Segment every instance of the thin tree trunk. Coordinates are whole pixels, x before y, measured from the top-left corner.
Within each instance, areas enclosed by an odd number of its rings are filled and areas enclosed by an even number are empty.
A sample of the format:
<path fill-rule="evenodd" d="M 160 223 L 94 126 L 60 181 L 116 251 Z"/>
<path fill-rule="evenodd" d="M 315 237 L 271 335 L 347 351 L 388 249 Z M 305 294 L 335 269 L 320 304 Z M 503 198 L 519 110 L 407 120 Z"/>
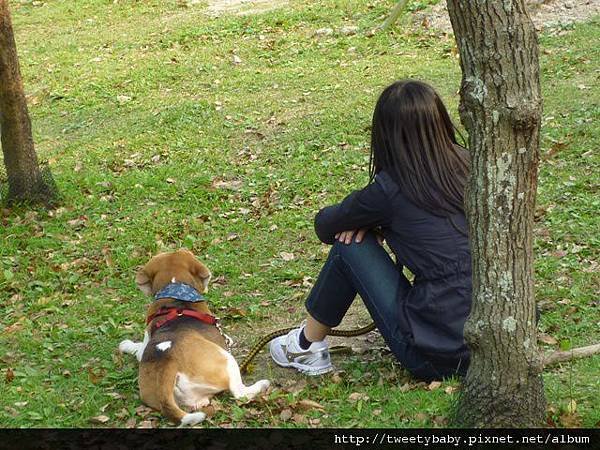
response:
<path fill-rule="evenodd" d="M 31 124 L 27 109 L 9 10 L 7 0 L 0 0 L 0 111 L 1 141 L 9 187 L 8 197 L 9 201 L 19 200 L 38 201 L 47 201 L 51 190 L 46 187 L 40 170 L 31 132 Z"/>
<path fill-rule="evenodd" d="M 462 77 L 460 109 L 461 119 L 469 134 L 469 144 L 472 155 L 471 175 L 466 194 L 466 207 L 469 220 L 473 273 L 473 307 L 465 328 L 465 338 L 471 349 L 471 365 L 464 382 L 455 417 L 456 425 L 472 427 L 533 427 L 544 425 L 546 404 L 541 373 L 543 367 L 541 355 L 537 349 L 533 271 L 533 218 L 536 192 L 541 106 L 537 37 L 532 23 L 526 12 L 523 0 L 486 1 L 474 0 L 446 0 L 461 59 Z"/>
<path fill-rule="evenodd" d="M 382 31 L 386 30 L 392 25 L 393 25 L 403 12 L 409 0 L 399 0 L 388 17 L 385 21 L 380 27 Z"/>

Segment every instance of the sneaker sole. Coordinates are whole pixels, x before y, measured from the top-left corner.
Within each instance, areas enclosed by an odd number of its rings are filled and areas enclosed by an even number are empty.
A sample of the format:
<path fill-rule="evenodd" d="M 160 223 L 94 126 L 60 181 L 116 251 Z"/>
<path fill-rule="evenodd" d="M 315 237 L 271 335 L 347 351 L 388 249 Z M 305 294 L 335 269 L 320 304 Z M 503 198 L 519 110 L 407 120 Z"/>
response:
<path fill-rule="evenodd" d="M 331 364 L 328 366 L 320 368 L 313 368 L 309 366 L 294 362 L 285 363 L 277 361 L 270 350 L 271 357 L 274 362 L 281 367 L 288 368 L 294 368 L 300 372 L 307 375 L 311 376 L 315 376 L 324 374 L 329 372 L 333 370 L 333 366 Z"/>

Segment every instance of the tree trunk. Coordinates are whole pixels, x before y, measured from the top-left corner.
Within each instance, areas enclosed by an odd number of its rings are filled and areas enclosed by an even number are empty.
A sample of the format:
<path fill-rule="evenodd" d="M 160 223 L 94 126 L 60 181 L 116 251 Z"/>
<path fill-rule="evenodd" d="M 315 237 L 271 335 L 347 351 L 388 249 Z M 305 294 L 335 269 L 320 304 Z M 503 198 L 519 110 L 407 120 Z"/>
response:
<path fill-rule="evenodd" d="M 8 201 L 48 201 L 52 193 L 45 183 L 40 170 L 31 132 L 31 124 L 27 109 L 13 32 L 7 0 L 0 0 L 0 111 L 1 141 L 9 187 L 8 194 Z"/>
<path fill-rule="evenodd" d="M 384 31 L 388 29 L 392 25 L 393 25 L 400 16 L 403 13 L 408 2 L 408 0 L 399 0 L 395 7 L 393 9 L 388 17 L 382 25 L 380 30 Z"/>
<path fill-rule="evenodd" d="M 460 108 L 461 119 L 469 134 L 469 144 L 472 156 L 470 177 L 465 196 L 471 243 L 473 274 L 473 307 L 464 331 L 466 341 L 471 349 L 471 365 L 464 381 L 455 417 L 456 425 L 471 427 L 539 427 L 545 423 L 545 398 L 541 373 L 543 365 L 537 346 L 533 273 L 533 219 L 537 181 L 541 103 L 537 38 L 533 25 L 525 10 L 524 0 L 485 1 L 475 0 L 446 0 L 461 59 L 462 77 Z"/>

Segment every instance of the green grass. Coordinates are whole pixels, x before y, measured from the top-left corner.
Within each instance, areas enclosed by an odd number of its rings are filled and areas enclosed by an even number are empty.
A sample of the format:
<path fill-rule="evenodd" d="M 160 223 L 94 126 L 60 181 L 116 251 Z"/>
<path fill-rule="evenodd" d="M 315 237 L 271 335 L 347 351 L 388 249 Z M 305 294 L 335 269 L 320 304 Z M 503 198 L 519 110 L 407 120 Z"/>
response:
<path fill-rule="evenodd" d="M 410 31 L 405 20 L 392 34 L 364 37 L 390 9 L 390 2 L 347 0 L 296 1 L 282 9 L 256 16 L 208 18 L 200 5 L 183 9 L 176 0 L 134 2 L 50 0 L 38 8 L 28 1 L 12 2 L 13 18 L 38 153 L 49 162 L 64 200 L 56 211 L 2 210 L 0 261 L 0 386 L 0 423 L 6 427 L 64 427 L 137 425 L 148 419 L 152 425 L 168 425 L 162 418 L 141 408 L 136 386 L 137 363 L 115 352 L 120 339 L 142 337 L 145 299 L 132 283 L 136 268 L 158 251 L 186 246 L 194 251 L 220 279 L 208 297 L 233 337 L 250 345 L 262 334 L 277 327 L 297 323 L 302 313 L 303 277 L 314 279 L 326 255 L 311 229 L 314 212 L 366 182 L 370 116 L 379 91 L 396 78 L 418 77 L 434 84 L 452 111 L 456 111 L 460 72 L 450 37 Z M 598 304 L 598 239 L 599 115 L 596 66 L 599 34 L 597 20 L 572 27 L 564 36 L 541 36 L 543 84 L 545 103 L 536 246 L 537 297 L 544 308 L 540 328 L 566 347 L 600 342 Z M 452 408 L 459 382 L 449 381 L 434 390 L 410 380 L 386 352 L 334 356 L 339 375 L 303 380 L 270 366 L 265 357 L 248 380 L 263 374 L 277 383 L 269 398 L 243 406 L 223 395 L 217 400 L 208 426 L 443 426 Z M 551 416 L 558 425 L 575 423 L 590 427 L 600 422 L 599 357 L 550 369 L 544 375 Z M 314 37 L 317 28 L 357 25 L 361 32 L 353 36 Z M 325 409 L 300 407 L 302 398 L 319 402 Z M 565 420 L 566 405 L 575 399 L 577 414 Z M 215 186 L 216 181 L 238 182 L 233 190 Z M 95 426 L 89 418 L 106 415 L 107 423 Z M 283 261 L 281 251 L 294 253 L 294 261 Z"/>

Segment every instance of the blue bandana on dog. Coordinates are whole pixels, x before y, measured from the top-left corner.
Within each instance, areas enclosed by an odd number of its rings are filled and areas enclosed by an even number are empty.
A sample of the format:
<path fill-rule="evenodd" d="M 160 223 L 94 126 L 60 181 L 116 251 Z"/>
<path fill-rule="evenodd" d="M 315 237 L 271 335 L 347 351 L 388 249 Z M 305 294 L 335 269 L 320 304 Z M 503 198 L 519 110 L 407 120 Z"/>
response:
<path fill-rule="evenodd" d="M 171 298 L 182 301 L 191 302 L 195 302 L 204 301 L 205 299 L 196 289 L 186 283 L 176 282 L 171 282 L 154 295 L 155 300 L 166 298 Z"/>

